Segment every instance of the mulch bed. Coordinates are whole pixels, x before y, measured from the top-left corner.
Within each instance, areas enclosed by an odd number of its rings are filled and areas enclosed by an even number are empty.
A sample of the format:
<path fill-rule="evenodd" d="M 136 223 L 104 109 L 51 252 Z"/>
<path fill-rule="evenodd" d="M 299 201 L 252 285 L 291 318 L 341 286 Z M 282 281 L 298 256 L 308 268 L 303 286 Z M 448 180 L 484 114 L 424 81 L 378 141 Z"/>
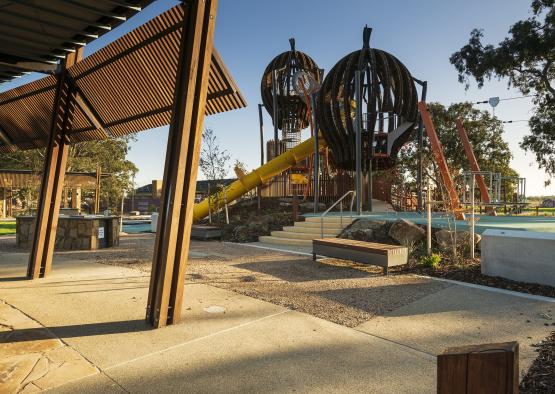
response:
<path fill-rule="evenodd" d="M 526 293 L 531 294 L 555 298 L 555 288 L 550 286 L 517 282 L 502 278 L 488 276 L 481 274 L 480 260 L 467 260 L 464 265 L 455 265 L 451 264 L 443 265 L 436 269 L 417 265 L 394 267 L 390 268 L 391 273 L 397 272 L 403 274 L 410 273 L 453 280 L 487 286 Z"/>
<path fill-rule="evenodd" d="M 520 386 L 521 393 L 553 393 L 555 390 L 555 332 L 551 332 L 553 333 L 540 343 L 535 345 L 538 349 L 539 354 L 523 379 Z"/>

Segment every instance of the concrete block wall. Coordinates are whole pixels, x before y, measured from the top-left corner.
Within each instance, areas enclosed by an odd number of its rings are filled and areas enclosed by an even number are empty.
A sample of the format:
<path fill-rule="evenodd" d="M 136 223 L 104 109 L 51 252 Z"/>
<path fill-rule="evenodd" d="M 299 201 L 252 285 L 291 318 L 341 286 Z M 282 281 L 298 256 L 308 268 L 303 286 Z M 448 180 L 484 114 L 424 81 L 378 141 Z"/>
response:
<path fill-rule="evenodd" d="M 104 235 L 107 239 L 106 245 L 107 247 L 119 245 L 119 217 L 94 218 L 59 217 L 56 234 L 55 247 L 56 250 L 94 250 L 102 247 L 103 242 L 98 238 L 99 232 L 99 227 L 105 226 Z M 26 216 L 16 218 L 16 243 L 19 248 L 30 249 L 33 241 L 35 226 L 35 217 Z"/>
<path fill-rule="evenodd" d="M 484 275 L 497 276 L 521 282 L 542 284 L 555 287 L 555 234 L 551 233 L 524 231 L 487 229 L 482 235 L 481 246 L 481 270 Z"/>

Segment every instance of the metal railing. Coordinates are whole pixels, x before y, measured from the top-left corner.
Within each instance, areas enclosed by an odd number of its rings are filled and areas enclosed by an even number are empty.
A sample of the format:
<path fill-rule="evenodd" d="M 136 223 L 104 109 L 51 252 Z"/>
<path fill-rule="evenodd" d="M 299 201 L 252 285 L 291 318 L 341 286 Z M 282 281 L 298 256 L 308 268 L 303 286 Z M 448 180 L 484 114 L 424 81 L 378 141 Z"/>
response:
<path fill-rule="evenodd" d="M 340 224 L 343 229 L 343 205 L 342 201 L 349 195 L 352 194 L 350 205 L 350 215 L 351 221 L 353 216 L 353 207 L 354 201 L 356 194 L 354 190 L 350 190 L 347 192 L 329 207 L 326 211 L 322 213 L 321 217 L 321 238 L 324 238 L 324 218 L 336 205 L 340 203 Z"/>

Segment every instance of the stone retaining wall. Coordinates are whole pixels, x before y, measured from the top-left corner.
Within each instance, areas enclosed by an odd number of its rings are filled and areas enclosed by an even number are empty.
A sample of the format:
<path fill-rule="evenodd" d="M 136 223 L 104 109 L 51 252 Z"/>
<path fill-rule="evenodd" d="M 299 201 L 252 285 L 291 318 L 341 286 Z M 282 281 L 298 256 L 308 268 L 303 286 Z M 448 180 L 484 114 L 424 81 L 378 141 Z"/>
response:
<path fill-rule="evenodd" d="M 104 217 L 95 218 L 85 217 L 59 217 L 56 234 L 55 247 L 56 250 L 93 250 L 101 248 L 115 246 L 119 244 L 119 217 Z M 16 218 L 16 243 L 19 248 L 30 249 L 33 241 L 36 217 L 26 216 Z"/>

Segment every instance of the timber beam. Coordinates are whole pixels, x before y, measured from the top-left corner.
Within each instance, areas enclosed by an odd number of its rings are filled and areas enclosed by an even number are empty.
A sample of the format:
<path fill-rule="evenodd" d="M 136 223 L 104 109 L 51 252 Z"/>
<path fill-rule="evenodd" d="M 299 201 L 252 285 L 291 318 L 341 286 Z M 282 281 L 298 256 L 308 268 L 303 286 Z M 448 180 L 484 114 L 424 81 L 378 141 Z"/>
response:
<path fill-rule="evenodd" d="M 74 98 L 75 94 L 67 80 L 67 69 L 82 59 L 82 47 L 77 52 L 68 54 L 57 77 L 56 91 L 49 138 L 45 154 L 45 159 L 38 205 L 33 242 L 28 265 L 27 276 L 32 279 L 41 278 L 47 276 L 51 269 L 59 213 L 69 148 L 68 132 L 71 128 L 75 102 Z"/>
<path fill-rule="evenodd" d="M 171 120 L 170 124 L 162 189 L 161 210 L 159 217 L 147 305 L 146 322 L 156 328 L 179 322 L 181 314 L 183 289 L 193 215 L 194 198 L 207 94 L 212 53 L 217 0 L 200 0 L 185 2 L 184 26 L 181 35 Z"/>

